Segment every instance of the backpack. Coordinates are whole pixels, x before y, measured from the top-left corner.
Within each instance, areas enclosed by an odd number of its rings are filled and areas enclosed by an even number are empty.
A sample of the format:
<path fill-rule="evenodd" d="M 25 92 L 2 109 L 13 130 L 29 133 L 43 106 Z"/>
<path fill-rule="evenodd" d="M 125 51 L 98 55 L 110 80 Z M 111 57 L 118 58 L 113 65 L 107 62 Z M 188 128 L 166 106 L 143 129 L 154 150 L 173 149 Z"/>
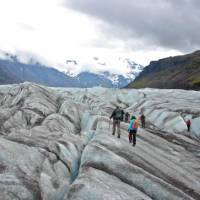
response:
<path fill-rule="evenodd" d="M 132 124 L 132 129 L 137 129 L 138 127 L 138 121 L 139 120 L 135 119 Z"/>
<path fill-rule="evenodd" d="M 187 120 L 186 124 L 189 125 L 191 125 L 191 121 L 189 120 Z"/>
<path fill-rule="evenodd" d="M 122 111 L 118 109 L 115 111 L 115 119 L 117 120 L 121 120 L 123 116 L 122 115 Z"/>

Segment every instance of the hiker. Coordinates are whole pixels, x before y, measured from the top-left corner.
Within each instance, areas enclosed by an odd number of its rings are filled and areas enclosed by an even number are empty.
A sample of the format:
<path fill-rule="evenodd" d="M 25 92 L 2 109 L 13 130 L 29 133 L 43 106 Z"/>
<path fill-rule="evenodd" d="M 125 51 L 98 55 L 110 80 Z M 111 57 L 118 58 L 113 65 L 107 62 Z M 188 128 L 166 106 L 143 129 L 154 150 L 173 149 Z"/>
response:
<path fill-rule="evenodd" d="M 129 143 L 133 142 L 133 146 L 137 145 L 136 144 L 136 135 L 138 127 L 138 121 L 135 116 L 132 116 L 130 121 L 128 129 L 129 135 Z"/>
<path fill-rule="evenodd" d="M 141 116 L 140 115 L 141 125 L 142 123 L 142 128 L 145 128 L 145 116 L 143 112 Z"/>
<path fill-rule="evenodd" d="M 127 111 L 125 114 L 125 122 L 129 122 L 130 116 L 130 115 Z"/>
<path fill-rule="evenodd" d="M 118 138 L 120 138 L 120 121 L 124 120 L 123 119 L 124 111 L 117 106 L 116 109 L 115 109 L 110 117 L 111 120 L 113 117 L 113 126 L 112 135 L 115 135 L 116 126 L 117 128 Z"/>
<path fill-rule="evenodd" d="M 190 132 L 191 122 L 191 120 L 189 118 L 186 122 L 187 127 L 188 131 L 189 132 Z"/>

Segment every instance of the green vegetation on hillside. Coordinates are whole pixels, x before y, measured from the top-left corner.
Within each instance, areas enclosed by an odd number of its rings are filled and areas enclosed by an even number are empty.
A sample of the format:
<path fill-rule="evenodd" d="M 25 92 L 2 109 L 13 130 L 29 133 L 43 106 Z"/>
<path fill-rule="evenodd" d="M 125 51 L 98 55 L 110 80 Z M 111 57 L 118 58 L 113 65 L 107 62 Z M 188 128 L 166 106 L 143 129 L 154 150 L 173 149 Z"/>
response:
<path fill-rule="evenodd" d="M 200 51 L 198 51 L 191 54 L 189 54 L 181 56 L 171 57 L 151 62 L 149 66 L 147 66 L 141 74 L 136 78 L 134 82 L 131 83 L 126 87 L 131 88 L 143 88 L 147 87 L 154 88 L 162 88 L 185 89 L 189 89 L 200 90 Z"/>

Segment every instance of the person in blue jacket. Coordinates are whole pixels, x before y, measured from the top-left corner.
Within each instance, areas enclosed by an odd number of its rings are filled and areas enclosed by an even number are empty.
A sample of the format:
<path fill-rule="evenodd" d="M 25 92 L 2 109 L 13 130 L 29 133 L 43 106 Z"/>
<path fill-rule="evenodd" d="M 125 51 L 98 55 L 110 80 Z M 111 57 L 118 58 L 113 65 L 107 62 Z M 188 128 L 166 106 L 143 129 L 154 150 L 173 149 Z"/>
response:
<path fill-rule="evenodd" d="M 129 137 L 129 143 L 133 142 L 133 146 L 137 145 L 136 144 L 136 135 L 138 127 L 138 121 L 135 116 L 132 116 L 128 127 Z"/>

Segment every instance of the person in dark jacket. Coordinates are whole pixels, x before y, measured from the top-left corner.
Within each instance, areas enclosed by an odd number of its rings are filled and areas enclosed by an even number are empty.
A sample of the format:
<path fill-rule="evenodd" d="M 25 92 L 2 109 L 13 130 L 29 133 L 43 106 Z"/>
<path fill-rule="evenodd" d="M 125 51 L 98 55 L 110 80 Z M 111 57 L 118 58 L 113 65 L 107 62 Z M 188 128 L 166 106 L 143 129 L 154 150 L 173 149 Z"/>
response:
<path fill-rule="evenodd" d="M 130 118 L 130 115 L 127 111 L 125 114 L 125 122 L 129 122 Z"/>
<path fill-rule="evenodd" d="M 118 138 L 120 138 L 120 121 L 124 120 L 123 119 L 124 111 L 117 106 L 116 108 L 112 113 L 110 117 L 111 120 L 113 117 L 113 124 L 112 135 L 115 135 L 116 128 L 117 126 L 117 130 Z"/>
<path fill-rule="evenodd" d="M 142 126 L 142 128 L 145 128 L 145 116 L 143 112 L 140 118 Z"/>

